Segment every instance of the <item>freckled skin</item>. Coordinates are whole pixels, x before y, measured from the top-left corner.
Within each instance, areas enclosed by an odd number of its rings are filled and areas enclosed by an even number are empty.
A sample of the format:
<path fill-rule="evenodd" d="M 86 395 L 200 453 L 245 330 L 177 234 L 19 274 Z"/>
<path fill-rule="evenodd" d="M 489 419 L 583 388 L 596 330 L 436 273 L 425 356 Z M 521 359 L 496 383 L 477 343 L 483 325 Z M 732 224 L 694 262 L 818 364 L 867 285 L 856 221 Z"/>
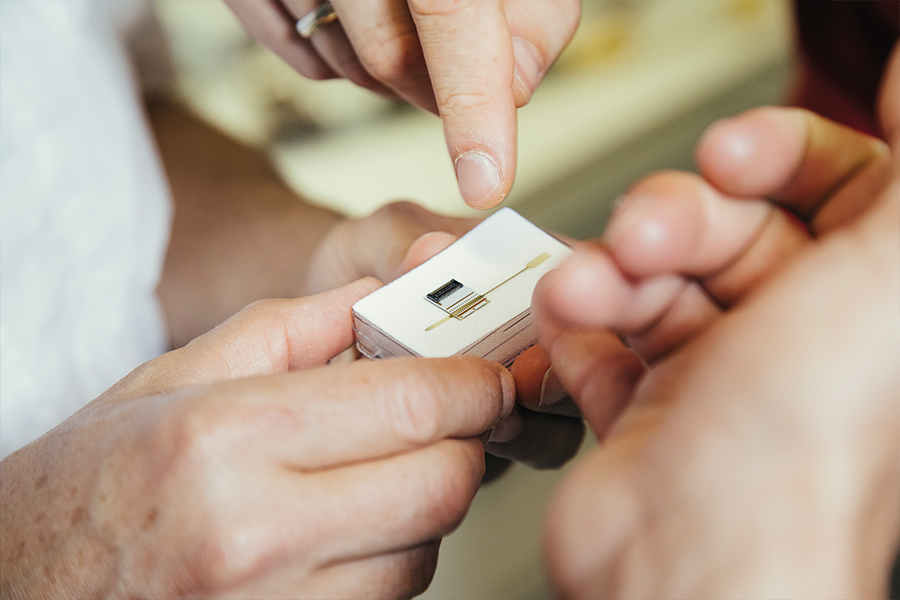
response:
<path fill-rule="evenodd" d="M 73 527 L 84 521 L 86 513 L 83 507 L 79 506 L 73 511 L 72 517 L 70 523 Z"/>
<path fill-rule="evenodd" d="M 142 528 L 145 531 L 155 524 L 159 516 L 159 512 L 157 508 L 153 508 L 147 515 Z"/>
<path fill-rule="evenodd" d="M 12 598 L 278 596 L 311 597 L 409 596 L 422 592 L 433 574 L 438 540 L 460 522 L 484 473 L 484 446 L 475 438 L 511 412 L 516 399 L 512 375 L 497 364 L 471 357 L 427 360 L 403 359 L 324 366 L 351 341 L 350 306 L 378 286 L 373 280 L 364 280 L 310 299 L 275 300 L 259 303 L 188 347 L 157 359 L 72 417 L 66 425 L 0 461 L 1 596 Z M 166 394 L 154 393 L 176 387 L 182 376 L 195 386 L 201 366 L 215 375 L 224 352 L 233 352 L 224 363 L 273 370 L 267 377 L 243 377 Z M 315 316 L 279 348 L 272 348 L 301 309 Z M 289 360 L 309 360 L 314 364 L 288 373 Z M 291 352 L 291 346 L 316 353 L 314 360 Z M 171 369 L 172 354 L 183 364 L 191 368 Z M 321 326 L 328 335 L 310 336 L 312 326 Z M 334 340 L 334 322 L 340 323 L 343 337 Z"/>

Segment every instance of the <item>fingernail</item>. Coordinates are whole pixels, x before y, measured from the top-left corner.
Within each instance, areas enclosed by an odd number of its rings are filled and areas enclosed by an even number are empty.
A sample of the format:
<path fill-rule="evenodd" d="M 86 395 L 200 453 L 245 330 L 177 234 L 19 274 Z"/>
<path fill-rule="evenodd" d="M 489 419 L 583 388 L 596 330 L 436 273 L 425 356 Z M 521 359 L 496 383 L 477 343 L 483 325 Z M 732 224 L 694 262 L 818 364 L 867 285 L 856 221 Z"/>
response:
<path fill-rule="evenodd" d="M 540 406 L 546 406 L 556 404 L 567 398 L 568 394 L 555 374 L 552 365 L 545 373 L 543 378 L 540 392 L 539 403 Z"/>
<path fill-rule="evenodd" d="M 580 409 L 571 396 L 565 389 L 553 370 L 552 365 L 545 373 L 542 383 L 539 399 L 539 406 L 544 412 L 563 416 L 582 417 Z"/>
<path fill-rule="evenodd" d="M 487 208 L 491 206 L 487 203 L 495 196 L 500 184 L 500 176 L 499 171 L 494 162 L 487 154 L 479 151 L 470 151 L 460 156 L 456 162 L 457 176 L 460 190 L 464 200 L 467 204 L 475 208 Z"/>
<path fill-rule="evenodd" d="M 540 82 L 544 69 L 543 59 L 540 53 L 534 45 L 526 39 L 520 36 L 512 37 L 512 45 L 515 64 L 515 72 L 517 92 L 521 97 L 517 99 L 517 104 L 521 106 L 528 101 Z"/>
<path fill-rule="evenodd" d="M 514 409 L 506 418 L 501 421 L 491 430 L 480 436 L 484 444 L 503 444 L 508 443 L 514 440 L 520 435 L 523 425 L 523 419 L 518 410 Z"/>
<path fill-rule="evenodd" d="M 503 402 L 504 410 L 510 409 L 515 413 L 516 393 L 515 380 L 511 373 L 505 368 L 500 365 L 500 379 L 503 397 Z"/>

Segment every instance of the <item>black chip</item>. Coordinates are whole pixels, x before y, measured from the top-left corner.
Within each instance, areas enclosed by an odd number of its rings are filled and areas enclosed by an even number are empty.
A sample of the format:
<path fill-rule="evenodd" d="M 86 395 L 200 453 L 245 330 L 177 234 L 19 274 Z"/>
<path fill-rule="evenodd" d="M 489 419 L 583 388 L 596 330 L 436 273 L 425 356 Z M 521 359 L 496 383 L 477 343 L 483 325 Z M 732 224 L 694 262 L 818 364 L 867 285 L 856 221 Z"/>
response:
<path fill-rule="evenodd" d="M 427 295 L 426 298 L 431 301 L 439 304 L 442 299 L 456 290 L 463 287 L 462 283 L 452 278 L 450 281 Z"/>

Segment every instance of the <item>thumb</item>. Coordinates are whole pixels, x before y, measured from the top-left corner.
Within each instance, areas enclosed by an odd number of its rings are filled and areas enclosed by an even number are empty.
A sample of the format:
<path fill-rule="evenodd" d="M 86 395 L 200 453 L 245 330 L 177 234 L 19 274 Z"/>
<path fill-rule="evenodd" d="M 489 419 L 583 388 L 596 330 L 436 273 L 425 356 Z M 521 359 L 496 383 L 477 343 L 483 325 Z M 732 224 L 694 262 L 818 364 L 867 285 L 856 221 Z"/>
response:
<path fill-rule="evenodd" d="M 322 365 L 353 343 L 352 318 L 352 304 L 380 287 L 381 283 L 373 278 L 364 278 L 340 288 L 309 297 L 293 299 L 271 299 L 254 302 L 211 331 L 198 337 L 182 348 L 170 352 L 139 367 L 116 386 L 114 396 L 143 396 L 173 391 L 177 389 L 243 378 L 300 370 Z"/>
<path fill-rule="evenodd" d="M 456 241 L 458 237 L 450 233 L 439 231 L 434 231 L 422 235 L 411 244 L 404 258 L 401 262 L 396 271 L 396 278 L 404 274 L 417 267 L 448 247 Z"/>
<path fill-rule="evenodd" d="M 215 373 L 218 380 L 271 374 L 320 366 L 353 343 L 351 307 L 355 302 L 379 288 L 382 284 L 373 278 L 363 278 L 343 287 L 305 298 L 264 300 L 251 304 L 218 327 L 187 345 L 181 360 L 202 362 L 205 354 L 213 353 L 221 356 L 228 367 Z"/>

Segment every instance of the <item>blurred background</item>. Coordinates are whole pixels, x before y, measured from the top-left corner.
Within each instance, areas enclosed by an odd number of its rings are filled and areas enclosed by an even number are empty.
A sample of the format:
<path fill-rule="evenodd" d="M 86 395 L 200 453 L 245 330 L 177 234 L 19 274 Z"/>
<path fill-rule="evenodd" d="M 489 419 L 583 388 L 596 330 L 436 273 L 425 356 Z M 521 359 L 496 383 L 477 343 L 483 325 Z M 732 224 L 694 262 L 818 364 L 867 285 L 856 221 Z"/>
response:
<path fill-rule="evenodd" d="M 793 81 L 791 7 L 782 0 L 583 0 L 583 19 L 578 33 L 526 107 L 519 110 L 519 160 L 515 184 L 506 204 L 542 227 L 579 238 L 600 235 L 614 199 L 639 177 L 661 168 L 693 169 L 692 148 L 705 127 L 716 119 L 756 105 L 783 103 Z M 159 0 L 156 7 L 170 42 L 177 69 L 177 94 L 200 115 L 244 142 L 266 150 L 289 184 L 306 198 L 351 216 L 362 216 L 393 200 L 413 200 L 436 212 L 453 215 L 475 214 L 462 203 L 437 117 L 380 98 L 343 81 L 310 82 L 302 78 L 265 49 L 250 41 L 228 9 L 218 0 Z M 463 525 L 443 542 L 436 578 L 423 598 L 468 599 L 534 599 L 551 597 L 540 563 L 541 516 L 557 481 L 567 471 L 539 472 L 519 466 L 480 491 Z M 588 439 L 582 452 L 595 443 Z"/>

